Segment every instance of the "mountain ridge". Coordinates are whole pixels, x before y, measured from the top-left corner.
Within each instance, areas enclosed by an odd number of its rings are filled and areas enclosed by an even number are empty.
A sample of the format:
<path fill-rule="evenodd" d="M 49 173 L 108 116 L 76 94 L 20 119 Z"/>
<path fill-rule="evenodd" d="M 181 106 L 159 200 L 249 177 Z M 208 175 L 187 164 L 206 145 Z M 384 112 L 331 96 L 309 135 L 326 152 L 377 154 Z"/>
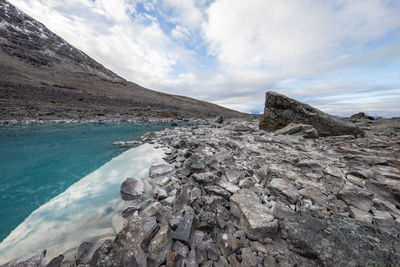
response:
<path fill-rule="evenodd" d="M 198 100 L 188 97 L 168 94 L 145 88 L 137 84 L 126 80 L 105 67 L 49 30 L 45 25 L 37 21 L 5 0 L 0 0 L 0 9 L 0 120 L 9 120 L 40 119 L 44 120 L 59 119 L 121 118 L 140 117 L 210 117 L 222 115 L 228 117 L 250 117 L 251 115 L 229 109 L 204 101 Z"/>

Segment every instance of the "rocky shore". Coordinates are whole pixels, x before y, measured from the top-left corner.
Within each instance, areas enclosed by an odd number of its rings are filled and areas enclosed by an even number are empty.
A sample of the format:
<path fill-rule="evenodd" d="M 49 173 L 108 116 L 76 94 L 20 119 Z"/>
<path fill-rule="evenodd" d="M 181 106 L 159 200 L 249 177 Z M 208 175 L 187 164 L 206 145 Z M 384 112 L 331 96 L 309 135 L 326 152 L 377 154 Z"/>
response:
<path fill-rule="evenodd" d="M 120 193 L 127 208 L 113 220 L 114 229 L 118 232 L 116 238 L 82 243 L 76 251 L 73 259 L 60 255 L 47 263 L 45 259 L 45 251 L 37 255 L 29 255 L 9 263 L 4 266 L 247 266 L 400 266 L 400 119 L 379 119 L 358 115 L 346 121 L 334 118 L 299 102 L 289 105 L 284 105 L 287 101 L 293 103 L 291 99 L 269 92 L 266 100 L 271 96 L 277 100 L 269 103 L 261 120 L 225 119 L 221 117 L 216 120 L 191 120 L 187 126 L 146 133 L 140 140 L 166 150 L 165 164 L 151 166 L 147 179 L 141 180 L 130 177 L 122 183 Z M 280 126 L 268 131 L 261 130 L 267 121 L 270 126 L 272 120 L 278 122 L 291 117 L 298 118 L 307 115 L 299 120 L 287 121 Z M 138 141 L 115 145 L 138 145 Z M 297 107 L 295 111 L 296 116 L 284 116 L 293 112 L 293 107 Z M 340 128 L 347 134 L 341 135 Z"/>
<path fill-rule="evenodd" d="M 77 250 L 74 261 L 63 261 L 62 255 L 52 260 L 47 266 L 256 266 L 398 266 L 400 262 L 400 211 L 399 207 L 400 187 L 400 157 L 399 120 L 380 120 L 372 122 L 361 119 L 354 122 L 365 130 L 365 137 L 359 138 L 349 135 L 318 138 L 306 138 L 294 135 L 279 135 L 259 130 L 258 121 L 230 120 L 220 124 L 206 120 L 192 120 L 189 126 L 144 134 L 141 140 L 167 149 L 166 161 L 171 164 L 152 166 L 147 180 L 127 179 L 121 187 L 121 197 L 129 203 L 129 207 L 122 212 L 119 226 L 121 230 L 114 240 L 105 240 L 83 243 Z M 27 260 L 38 266 L 43 266 L 43 253 Z M 20 266 L 15 262 L 5 266 Z M 151 194 L 153 198 L 142 197 Z"/>

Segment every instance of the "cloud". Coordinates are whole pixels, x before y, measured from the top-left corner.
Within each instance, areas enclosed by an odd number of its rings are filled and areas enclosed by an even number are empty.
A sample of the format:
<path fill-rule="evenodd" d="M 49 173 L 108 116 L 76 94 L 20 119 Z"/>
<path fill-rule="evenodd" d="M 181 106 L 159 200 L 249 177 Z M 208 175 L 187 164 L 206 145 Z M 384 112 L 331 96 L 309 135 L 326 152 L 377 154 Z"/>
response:
<path fill-rule="evenodd" d="M 153 89 L 175 94 L 180 94 L 209 101 L 248 112 L 263 109 L 265 90 L 275 90 L 310 103 L 317 103 L 323 110 L 338 114 L 343 112 L 339 98 L 330 98 L 330 102 L 321 100 L 330 92 L 340 93 L 345 98 L 357 96 L 365 101 L 360 88 L 371 88 L 381 103 L 385 103 L 389 94 L 400 95 L 397 90 L 387 91 L 386 86 L 400 88 L 400 78 L 397 71 L 400 65 L 400 2 L 391 0 L 320 1 L 316 0 L 291 1 L 255 0 L 244 1 L 236 0 L 117 0 L 113 1 L 101 0 L 92 1 L 88 0 L 10 0 L 14 4 L 46 25 L 53 31 L 115 72 L 127 79 Z M 345 115 L 357 112 L 359 108 L 366 108 L 365 112 L 376 112 L 367 101 L 348 108 Z M 398 111 L 381 108 L 380 112 L 396 115 Z"/>

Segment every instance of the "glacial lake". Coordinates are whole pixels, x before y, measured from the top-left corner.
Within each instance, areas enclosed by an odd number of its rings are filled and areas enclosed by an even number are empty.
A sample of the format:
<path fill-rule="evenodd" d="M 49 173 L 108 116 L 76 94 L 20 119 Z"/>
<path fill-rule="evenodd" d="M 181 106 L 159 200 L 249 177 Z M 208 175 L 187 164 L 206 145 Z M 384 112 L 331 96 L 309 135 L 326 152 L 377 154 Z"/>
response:
<path fill-rule="evenodd" d="M 111 160 L 127 150 L 127 148 L 116 147 L 111 144 L 115 141 L 136 139 L 148 131 L 158 130 L 170 127 L 170 123 L 143 123 L 115 122 L 109 123 L 34 124 L 26 125 L 0 126 L 0 242 L 4 239 L 34 211 L 63 192 L 84 177 L 90 174 Z M 129 171 L 120 173 L 127 176 Z M 120 162 L 113 166 L 124 165 Z M 119 195 L 118 188 L 115 194 Z"/>

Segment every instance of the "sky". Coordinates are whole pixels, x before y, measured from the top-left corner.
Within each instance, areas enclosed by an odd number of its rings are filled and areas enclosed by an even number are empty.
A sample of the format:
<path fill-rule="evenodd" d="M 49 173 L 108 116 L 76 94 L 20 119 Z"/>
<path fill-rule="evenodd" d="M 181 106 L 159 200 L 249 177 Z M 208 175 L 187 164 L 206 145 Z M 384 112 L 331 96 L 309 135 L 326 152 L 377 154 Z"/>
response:
<path fill-rule="evenodd" d="M 207 101 L 244 112 L 263 113 L 266 91 L 275 91 L 312 105 L 330 114 L 345 116 L 362 111 L 369 114 L 387 117 L 400 116 L 400 1 L 392 0 L 201 0 L 8 0 L 13 4 L 44 24 L 67 41 L 122 77 L 145 87 L 168 93 L 188 96 Z"/>

